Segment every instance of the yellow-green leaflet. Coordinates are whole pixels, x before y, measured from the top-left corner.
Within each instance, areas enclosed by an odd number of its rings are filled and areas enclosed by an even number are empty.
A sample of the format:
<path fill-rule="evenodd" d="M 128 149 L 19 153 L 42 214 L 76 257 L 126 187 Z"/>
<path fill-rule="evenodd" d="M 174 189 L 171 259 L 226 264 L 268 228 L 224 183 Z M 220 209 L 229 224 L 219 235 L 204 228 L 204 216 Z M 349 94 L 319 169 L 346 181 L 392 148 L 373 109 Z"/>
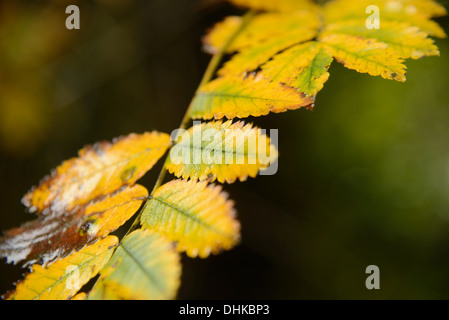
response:
<path fill-rule="evenodd" d="M 101 272 L 101 276 L 89 294 L 88 299 L 95 300 L 99 299 L 106 300 L 120 300 L 171 299 L 175 297 L 180 283 L 181 267 L 178 255 L 173 248 L 172 244 L 168 240 L 161 236 L 148 230 L 138 230 L 133 232 L 124 238 L 109 262 Z"/>
<path fill-rule="evenodd" d="M 227 200 L 227 194 L 221 191 L 221 187 L 203 182 L 180 180 L 174 180 L 157 189 L 143 211 L 141 222 L 144 227 L 162 234 L 171 240 L 176 242 L 177 250 L 186 252 L 191 257 L 207 257 L 211 253 L 217 254 L 223 249 L 230 249 L 237 243 L 240 237 L 240 224 L 236 219 L 232 201 Z"/>
<path fill-rule="evenodd" d="M 13 300 L 65 300 L 70 298 L 77 293 L 80 288 L 99 272 L 108 261 L 118 241 L 117 237 L 113 236 L 108 237 L 93 244 L 58 261 L 47 267 L 36 265 L 32 267 L 31 273 L 26 276 L 24 280 L 18 283 L 15 291 L 7 294 L 7 298 Z"/>
<path fill-rule="evenodd" d="M 406 68 L 404 59 L 439 55 L 439 51 L 430 36 L 445 37 L 445 31 L 431 18 L 446 15 L 446 10 L 434 0 L 339 0 L 327 1 L 322 5 L 315 5 L 313 1 L 279 0 L 231 0 L 237 5 L 255 10 L 256 15 L 243 26 L 241 18 L 234 16 L 228 17 L 214 27 L 204 39 L 205 50 L 215 54 L 222 51 L 233 56 L 217 71 L 218 77 L 207 83 L 197 92 L 190 109 L 190 116 L 195 119 L 244 118 L 250 116 L 259 116 L 307 107 L 314 107 L 315 97 L 329 77 L 328 69 L 333 59 L 347 67 L 358 72 L 402 82 L 406 80 Z M 371 28 L 366 21 L 372 19 L 366 12 L 369 7 L 378 8 L 381 13 L 380 28 Z M 235 40 L 226 45 L 232 34 Z"/>
<path fill-rule="evenodd" d="M 235 123 L 231 121 L 223 122 L 217 121 L 195 125 L 181 135 L 177 144 L 173 146 L 166 163 L 166 168 L 178 177 L 212 181 L 216 179 L 220 182 L 234 183 L 236 179 L 243 181 L 249 176 L 254 178 L 259 171 L 267 169 L 277 158 L 277 150 L 268 137 L 258 128 L 240 121 Z"/>

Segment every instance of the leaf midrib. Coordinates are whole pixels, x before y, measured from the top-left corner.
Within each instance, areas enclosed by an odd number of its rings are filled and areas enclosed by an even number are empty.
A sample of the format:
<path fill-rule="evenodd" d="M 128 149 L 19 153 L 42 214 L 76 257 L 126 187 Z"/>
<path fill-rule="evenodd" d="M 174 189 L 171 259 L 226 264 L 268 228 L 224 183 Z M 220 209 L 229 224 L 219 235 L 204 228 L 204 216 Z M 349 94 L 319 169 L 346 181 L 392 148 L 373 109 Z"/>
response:
<path fill-rule="evenodd" d="M 224 233 L 220 230 L 217 229 L 213 226 L 199 219 L 195 216 L 174 205 L 159 198 L 153 196 L 152 201 L 153 199 L 157 201 L 158 201 L 164 205 L 168 206 L 173 209 L 175 210 L 187 218 L 192 220 L 210 230 L 218 234 L 231 240 L 233 240 L 233 237 L 228 234 Z"/>
<path fill-rule="evenodd" d="M 149 280 L 150 282 L 154 284 L 154 288 L 156 288 L 162 295 L 165 291 L 161 287 L 157 280 L 156 281 L 157 277 L 150 272 L 140 261 L 140 260 L 136 258 L 132 252 L 126 248 L 123 242 L 120 246 L 124 251 L 135 263 L 142 272 Z"/>
<path fill-rule="evenodd" d="M 104 251 L 97 255 L 92 254 L 87 252 L 82 253 L 89 256 L 92 256 L 92 258 L 78 265 L 77 264 L 77 268 L 70 272 L 65 274 L 58 279 L 51 285 L 42 291 L 36 296 L 32 300 L 37 300 L 44 293 L 49 290 L 51 291 L 55 286 L 70 276 L 76 271 L 78 271 L 82 269 L 85 265 L 88 265 L 94 260 L 102 255 L 110 249 L 108 249 Z M 37 291 L 33 290 L 29 287 L 27 287 L 28 289 L 37 293 Z M 54 278 L 44 277 L 53 280 L 54 280 Z"/>

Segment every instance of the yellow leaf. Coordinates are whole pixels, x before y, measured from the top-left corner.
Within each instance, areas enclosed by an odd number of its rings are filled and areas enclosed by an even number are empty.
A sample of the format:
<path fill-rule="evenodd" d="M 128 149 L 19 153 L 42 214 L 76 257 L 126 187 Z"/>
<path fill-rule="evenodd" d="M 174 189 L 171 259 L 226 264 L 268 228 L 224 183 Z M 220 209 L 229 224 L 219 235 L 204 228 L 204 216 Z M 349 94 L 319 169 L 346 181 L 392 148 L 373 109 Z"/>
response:
<path fill-rule="evenodd" d="M 211 253 L 215 254 L 224 249 L 230 249 L 238 242 L 240 226 L 235 217 L 232 201 L 227 200 L 227 196 L 219 186 L 209 185 L 205 182 L 201 182 L 181 180 L 174 180 L 158 188 L 144 209 L 141 219 L 143 227 L 153 230 L 176 242 L 178 251 L 185 251 L 188 256 L 205 258 Z"/>
<path fill-rule="evenodd" d="M 289 41 L 294 43 L 298 43 L 312 38 L 315 36 L 319 26 L 319 20 L 317 15 L 310 11 L 303 11 L 288 13 L 266 13 L 257 15 L 251 19 L 237 35 L 225 52 L 232 53 L 247 48 L 254 47 L 261 44 L 265 41 L 281 37 L 287 38 L 282 41 L 278 41 L 266 47 L 275 53 L 277 52 L 273 48 L 276 44 L 279 51 L 284 46 L 288 46 Z M 243 21 L 240 17 L 230 16 L 215 25 L 211 31 L 203 40 L 206 50 L 211 53 L 215 53 L 222 49 L 228 40 L 230 34 L 234 34 L 242 25 Z"/>
<path fill-rule="evenodd" d="M 107 196 L 84 205 L 78 206 L 72 211 L 63 214 L 44 216 L 13 229 L 5 232 L 0 241 L 0 257 L 6 257 L 8 263 L 17 263 L 23 260 L 28 260 L 27 265 L 37 263 L 48 265 L 74 251 L 82 248 L 96 239 L 104 237 L 125 223 L 139 208 L 148 195 L 147 191 L 143 186 L 136 185 L 132 187 L 127 187 Z"/>
<path fill-rule="evenodd" d="M 215 54 L 222 50 L 229 39 L 230 35 L 235 34 L 241 26 L 243 22 L 241 17 L 235 16 L 228 16 L 222 22 L 216 23 L 211 32 L 204 36 L 203 39 L 204 50 L 211 54 Z M 234 51 L 230 47 L 225 51 L 230 52 Z M 236 43 L 235 39 L 233 42 Z M 231 44 L 234 46 L 236 44 Z"/>
<path fill-rule="evenodd" d="M 81 292 L 75 295 L 75 296 L 70 299 L 72 300 L 86 300 L 87 298 L 87 294 L 85 292 Z"/>
<path fill-rule="evenodd" d="M 180 260 L 179 256 L 173 248 L 171 243 L 160 235 L 154 233 L 149 230 L 141 230 L 141 229 L 133 232 L 124 238 L 109 262 L 101 272 L 101 276 L 89 294 L 87 299 L 94 300 L 121 300 L 170 299 L 174 298 L 180 284 L 181 268 Z"/>
<path fill-rule="evenodd" d="M 248 176 L 255 177 L 259 171 L 267 169 L 277 158 L 277 151 L 275 146 L 270 144 L 270 140 L 260 129 L 249 124 L 245 125 L 242 121 L 234 123 L 230 121 L 224 122 L 216 121 L 195 125 L 180 136 L 180 140 L 172 149 L 166 163 L 166 168 L 178 177 L 212 181 L 216 179 L 220 182 L 232 183 L 237 179 L 244 181 Z"/>
<path fill-rule="evenodd" d="M 307 97 L 296 89 L 279 83 L 269 81 L 262 75 L 250 76 L 244 79 L 238 76 L 226 77 L 216 79 L 203 86 L 193 100 L 190 110 L 190 115 L 192 119 L 220 119 L 224 117 L 231 119 L 236 117 L 243 118 L 250 116 L 259 116 L 266 115 L 271 112 L 278 113 L 305 107 L 313 106 L 314 99 Z"/>
<path fill-rule="evenodd" d="M 165 152 L 170 145 L 170 136 L 164 133 L 153 132 L 141 134 L 133 134 L 113 140 L 113 143 L 103 142 L 85 148 L 79 152 L 79 157 L 65 161 L 49 176 L 44 179 L 38 187 L 34 187 L 21 201 L 33 212 L 37 211 L 45 215 L 51 212 L 58 212 L 70 211 L 77 205 L 84 204 L 96 198 L 110 193 L 125 185 L 131 185 L 151 169 L 158 160 Z"/>
<path fill-rule="evenodd" d="M 314 97 L 323 87 L 324 83 L 328 80 L 329 76 L 328 69 L 333 60 L 331 53 L 322 47 L 320 43 L 316 42 L 308 42 L 301 45 L 295 46 L 288 50 L 278 55 L 271 61 L 262 67 L 261 75 L 279 83 L 283 83 L 287 85 L 295 88 L 299 91 L 304 93 L 309 97 Z"/>
<path fill-rule="evenodd" d="M 15 291 L 7 294 L 6 298 L 13 300 L 65 300 L 70 298 L 77 293 L 79 289 L 98 273 L 109 260 L 115 247 L 119 240 L 114 236 L 110 236 L 106 238 L 86 247 L 80 251 L 73 254 L 45 268 L 39 265 L 33 265 L 31 273 L 26 276 L 24 280 L 18 283 Z"/>
<path fill-rule="evenodd" d="M 322 36 L 337 34 L 342 34 L 362 37 L 376 40 L 387 44 L 389 49 L 401 58 L 405 59 L 410 58 L 417 59 L 426 56 L 432 56 L 439 55 L 439 51 L 432 39 L 428 38 L 426 33 L 413 26 L 406 23 L 402 23 L 383 21 L 380 29 L 367 29 L 365 25 L 365 21 L 356 20 L 352 20 L 341 23 L 336 23 L 329 26 L 323 31 Z"/>
<path fill-rule="evenodd" d="M 108 196 L 104 199 L 92 203 L 86 208 L 85 215 L 90 223 L 89 228 L 82 231 L 85 233 L 102 237 L 110 232 L 115 230 L 124 223 L 129 220 L 140 207 L 145 199 L 146 200 L 148 196 L 148 192 L 145 187 L 138 185 L 131 186 Z"/>
<path fill-rule="evenodd" d="M 388 48 L 387 44 L 371 39 L 367 39 L 359 37 L 346 35 L 330 35 L 320 40 L 336 59 L 346 67 L 362 73 L 367 73 L 373 76 L 381 76 L 386 79 L 393 79 L 398 81 L 405 82 L 405 78 L 406 68 L 402 60 L 392 49 Z"/>
<path fill-rule="evenodd" d="M 238 54 L 229 61 L 218 71 L 218 75 L 222 76 L 237 75 L 250 72 L 257 69 L 278 53 L 296 44 L 312 39 L 317 35 L 316 30 L 301 28 L 296 28 L 295 30 L 286 34 L 275 36 L 262 42 L 257 45 L 251 47 L 245 48 Z"/>

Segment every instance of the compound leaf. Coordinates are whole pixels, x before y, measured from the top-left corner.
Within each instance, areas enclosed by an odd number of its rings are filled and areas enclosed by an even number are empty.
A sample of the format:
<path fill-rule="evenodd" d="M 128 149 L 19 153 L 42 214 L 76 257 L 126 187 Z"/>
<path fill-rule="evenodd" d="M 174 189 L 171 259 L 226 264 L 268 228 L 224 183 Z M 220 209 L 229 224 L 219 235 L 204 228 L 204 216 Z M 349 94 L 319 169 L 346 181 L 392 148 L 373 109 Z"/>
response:
<path fill-rule="evenodd" d="M 162 234 L 172 241 L 176 241 L 178 250 L 186 252 L 188 256 L 205 258 L 211 253 L 215 254 L 224 249 L 230 249 L 238 242 L 240 226 L 236 219 L 232 201 L 227 200 L 227 195 L 222 191 L 221 186 L 209 185 L 205 182 L 201 182 L 181 180 L 173 180 L 156 190 L 144 209 L 141 219 L 143 227 L 150 229 Z"/>
<path fill-rule="evenodd" d="M 233 55 L 217 72 L 218 77 L 200 88 L 191 106 L 190 115 L 196 119 L 215 119 L 266 115 L 270 112 L 279 112 L 313 106 L 317 94 L 329 77 L 328 68 L 334 58 L 348 68 L 363 73 L 403 82 L 405 81 L 405 70 L 404 59 L 439 55 L 439 51 L 430 36 L 445 37 L 445 31 L 432 18 L 447 14 L 445 8 L 432 0 L 340 0 L 328 1 L 321 5 L 316 5 L 311 1 L 283 0 L 279 1 L 263 0 L 231 0 L 234 4 L 258 10 L 255 16 L 243 26 L 241 17 L 229 17 L 214 27 L 204 39 L 205 47 L 208 52 L 216 53 L 222 50 Z M 380 12 L 380 29 L 370 29 L 367 25 L 369 14 L 368 8 L 376 5 Z M 227 45 L 230 35 L 238 32 L 231 44 Z"/>

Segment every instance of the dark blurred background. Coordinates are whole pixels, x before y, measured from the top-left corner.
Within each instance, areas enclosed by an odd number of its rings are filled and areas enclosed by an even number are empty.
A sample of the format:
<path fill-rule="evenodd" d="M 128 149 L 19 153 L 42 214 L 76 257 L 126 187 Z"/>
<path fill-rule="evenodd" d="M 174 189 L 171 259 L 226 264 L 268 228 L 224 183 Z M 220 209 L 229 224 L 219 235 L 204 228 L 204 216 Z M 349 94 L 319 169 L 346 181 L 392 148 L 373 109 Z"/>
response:
<path fill-rule="evenodd" d="M 204 260 L 183 258 L 183 278 L 178 297 L 184 299 L 248 298 L 253 299 L 448 299 L 449 293 L 449 40 L 437 40 L 442 56 L 408 62 L 407 83 L 396 83 L 347 70 L 335 62 L 331 68 L 331 77 L 318 97 L 315 111 L 299 110 L 250 120 L 265 129 L 279 129 L 279 172 L 273 176 L 261 176 L 243 183 L 223 186 L 235 201 L 242 227 L 242 243 L 235 249 Z M 210 26 L 225 16 L 239 11 L 220 1 L 173 0 L 15 1 L 0 1 L 0 230 L 9 229 L 35 217 L 26 212 L 20 202 L 22 195 L 63 160 L 74 156 L 83 145 L 134 132 L 153 130 L 170 132 L 178 126 L 210 58 L 201 51 L 201 37 Z M 25 270 L 0 262 L 0 293 L 13 289 L 12 283 L 21 278 Z M 365 268 L 372 263 L 380 267 L 381 290 L 368 291 L 365 287 Z M 77 3 L 81 12 L 81 30 L 65 29 L 65 7 Z M 160 163 L 140 182 L 151 189 L 161 167 Z M 438 22 L 449 32 L 449 18 L 440 18 Z"/>

